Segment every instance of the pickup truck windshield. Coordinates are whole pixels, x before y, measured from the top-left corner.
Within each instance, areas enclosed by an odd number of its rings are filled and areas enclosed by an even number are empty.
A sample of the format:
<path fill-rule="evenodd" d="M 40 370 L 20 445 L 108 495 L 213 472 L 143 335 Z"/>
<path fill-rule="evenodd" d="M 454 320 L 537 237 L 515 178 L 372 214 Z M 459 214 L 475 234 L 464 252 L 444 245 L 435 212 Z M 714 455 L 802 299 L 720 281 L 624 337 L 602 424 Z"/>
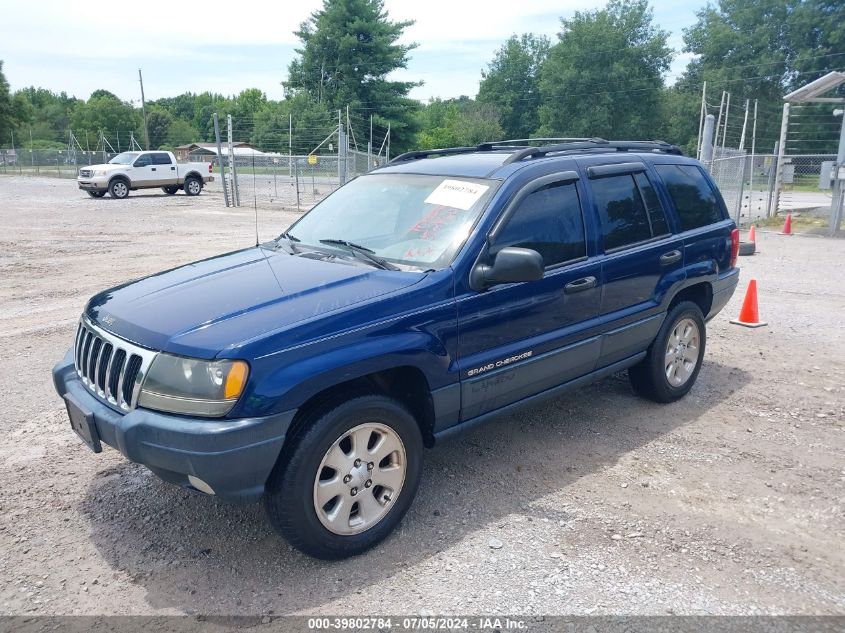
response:
<path fill-rule="evenodd" d="M 471 229 L 498 186 L 498 181 L 483 179 L 407 174 L 373 174 L 359 177 L 342 187 L 315 207 L 286 232 L 300 244 L 317 247 L 330 241 L 343 240 L 369 249 L 374 256 L 387 261 L 425 270 L 448 266 L 455 254 L 465 241 Z"/>
<path fill-rule="evenodd" d="M 136 152 L 126 152 L 119 154 L 110 160 L 108 164 L 127 165 L 132 164 L 139 154 Z"/>

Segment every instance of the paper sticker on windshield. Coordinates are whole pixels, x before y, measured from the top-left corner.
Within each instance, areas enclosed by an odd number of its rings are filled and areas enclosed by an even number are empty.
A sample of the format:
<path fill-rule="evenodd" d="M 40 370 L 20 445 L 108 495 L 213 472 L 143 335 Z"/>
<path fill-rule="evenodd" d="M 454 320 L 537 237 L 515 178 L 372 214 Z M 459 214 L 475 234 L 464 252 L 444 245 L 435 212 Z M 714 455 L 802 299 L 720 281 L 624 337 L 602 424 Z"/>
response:
<path fill-rule="evenodd" d="M 445 180 L 425 199 L 425 203 L 440 205 L 463 210 L 469 210 L 484 194 L 489 188 L 489 186 L 466 181 L 454 180 Z"/>

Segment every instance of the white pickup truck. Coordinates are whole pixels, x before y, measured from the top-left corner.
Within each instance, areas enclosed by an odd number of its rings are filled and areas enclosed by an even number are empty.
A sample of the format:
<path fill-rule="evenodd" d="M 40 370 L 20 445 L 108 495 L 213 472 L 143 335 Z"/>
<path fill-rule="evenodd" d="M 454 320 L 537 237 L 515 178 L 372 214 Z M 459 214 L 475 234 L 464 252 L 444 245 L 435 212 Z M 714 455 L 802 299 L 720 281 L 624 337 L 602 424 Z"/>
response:
<path fill-rule="evenodd" d="M 206 183 L 213 181 L 212 164 L 203 162 L 179 163 L 171 152 L 161 151 L 129 151 L 118 155 L 105 164 L 87 166 L 79 169 L 77 181 L 80 189 L 87 191 L 90 196 L 97 198 L 103 197 L 107 191 L 114 198 L 126 198 L 131 190 L 154 188 L 161 188 L 167 195 L 172 195 L 182 188 L 187 195 L 194 196 L 199 194 Z"/>

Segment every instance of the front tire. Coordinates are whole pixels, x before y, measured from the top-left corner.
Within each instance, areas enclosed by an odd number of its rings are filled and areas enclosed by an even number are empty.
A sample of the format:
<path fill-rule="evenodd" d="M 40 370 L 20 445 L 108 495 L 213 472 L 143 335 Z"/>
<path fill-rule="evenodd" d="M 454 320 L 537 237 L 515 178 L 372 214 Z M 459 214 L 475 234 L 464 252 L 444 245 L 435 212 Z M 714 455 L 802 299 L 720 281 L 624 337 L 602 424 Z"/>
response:
<path fill-rule="evenodd" d="M 659 403 L 668 403 L 678 400 L 689 392 L 696 380 L 701 368 L 706 344 L 706 334 L 704 317 L 698 305 L 689 301 L 684 301 L 677 304 L 669 313 L 655 339 L 650 346 L 645 359 L 629 369 L 629 380 L 635 392 L 639 395 Z"/>
<path fill-rule="evenodd" d="M 422 437 L 416 420 L 401 403 L 382 395 L 364 395 L 327 405 L 314 411 L 298 424 L 299 431 L 290 439 L 291 445 L 282 455 L 268 482 L 265 504 L 271 523 L 291 544 L 305 553 L 321 559 L 337 559 L 360 554 L 385 539 L 401 520 L 413 501 L 422 473 Z"/>
<path fill-rule="evenodd" d="M 129 194 L 129 184 L 125 180 L 119 179 L 114 179 L 109 186 L 109 192 L 112 197 L 118 199 L 125 199 Z"/>
<path fill-rule="evenodd" d="M 184 182 L 184 190 L 187 196 L 194 196 L 198 195 L 202 190 L 202 182 L 199 178 L 193 176 L 187 177 Z"/>

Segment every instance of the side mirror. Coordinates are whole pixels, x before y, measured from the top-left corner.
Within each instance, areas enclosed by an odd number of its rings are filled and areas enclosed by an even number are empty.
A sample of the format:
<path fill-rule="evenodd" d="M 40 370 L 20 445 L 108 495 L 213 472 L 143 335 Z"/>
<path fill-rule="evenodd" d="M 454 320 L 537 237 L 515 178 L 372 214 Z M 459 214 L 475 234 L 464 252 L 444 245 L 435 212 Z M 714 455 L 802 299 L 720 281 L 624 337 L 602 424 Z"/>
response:
<path fill-rule="evenodd" d="M 542 256 L 536 251 L 530 249 L 515 247 L 504 247 L 496 254 L 492 265 L 478 264 L 473 270 L 470 282 L 473 289 L 480 290 L 496 284 L 534 281 L 542 278 L 544 274 L 544 264 Z"/>

